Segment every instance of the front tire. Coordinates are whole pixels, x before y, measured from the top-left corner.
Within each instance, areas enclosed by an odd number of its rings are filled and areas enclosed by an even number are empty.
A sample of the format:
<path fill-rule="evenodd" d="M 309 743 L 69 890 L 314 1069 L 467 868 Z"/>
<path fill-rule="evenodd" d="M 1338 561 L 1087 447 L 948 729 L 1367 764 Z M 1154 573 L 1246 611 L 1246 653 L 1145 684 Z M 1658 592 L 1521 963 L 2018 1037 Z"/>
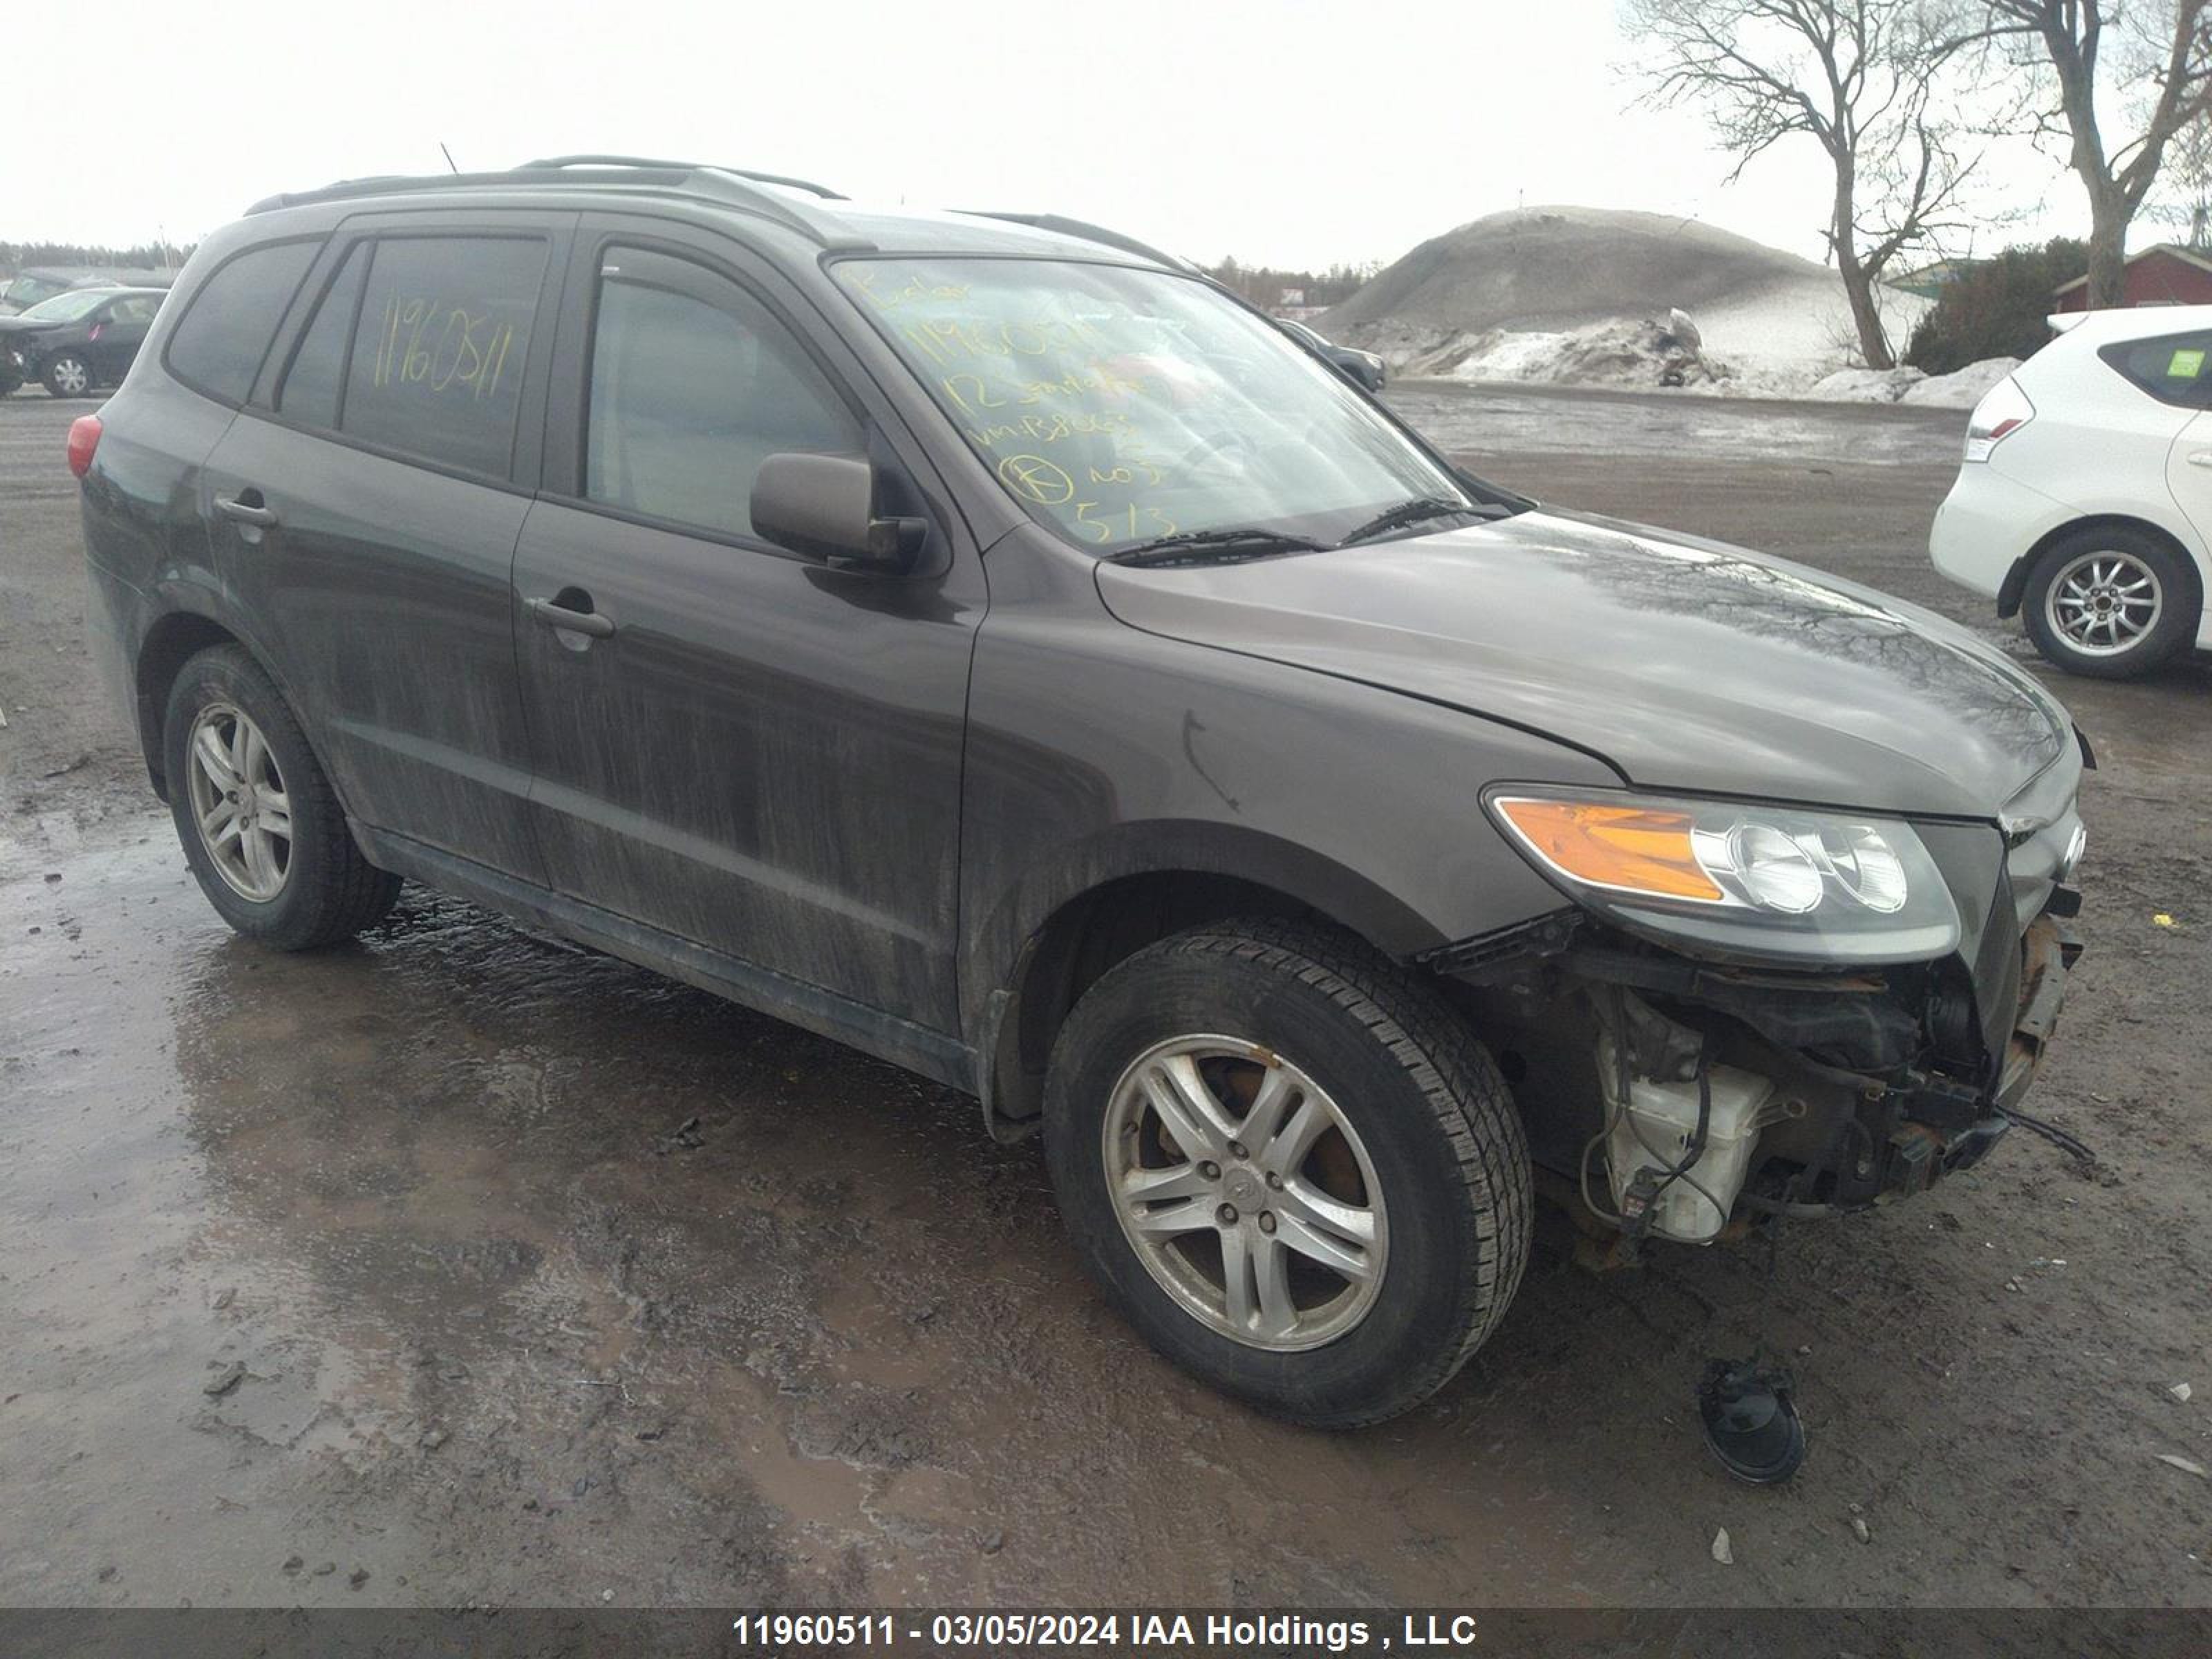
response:
<path fill-rule="evenodd" d="M 75 398 L 88 394 L 93 388 L 93 376 L 89 362 L 73 353 L 64 352 L 50 360 L 42 369 L 42 380 L 50 395 L 58 398 Z"/>
<path fill-rule="evenodd" d="M 2063 537 L 2037 559 L 2023 592 L 2022 611 L 2027 632 L 2042 656 L 2069 672 L 2092 678 L 2125 678 L 2148 673 L 2181 651 L 2197 629 L 2203 604 L 2194 565 L 2166 541 L 2142 530 L 2117 526 L 2085 530 Z"/>
<path fill-rule="evenodd" d="M 171 690 L 165 714 L 163 751 L 167 791 L 179 839 L 203 893 L 236 932 L 285 951 L 312 949 L 343 940 L 384 916 L 397 898 L 401 879 L 368 864 L 356 845 L 331 786 L 295 718 L 266 672 L 240 647 L 204 649 L 187 660 Z"/>
<path fill-rule="evenodd" d="M 1465 1024 L 1428 987 L 1352 939 L 1303 923 L 1249 922 L 1205 927 L 1149 945 L 1106 974 L 1084 995 L 1055 1042 L 1047 1086 L 1047 1158 L 1063 1215 L 1086 1263 L 1131 1322 L 1164 1355 L 1209 1383 L 1276 1415 L 1314 1426 L 1351 1427 L 1393 1417 L 1433 1395 L 1488 1337 L 1517 1288 L 1531 1236 L 1531 1171 L 1521 1122 L 1497 1067 Z"/>

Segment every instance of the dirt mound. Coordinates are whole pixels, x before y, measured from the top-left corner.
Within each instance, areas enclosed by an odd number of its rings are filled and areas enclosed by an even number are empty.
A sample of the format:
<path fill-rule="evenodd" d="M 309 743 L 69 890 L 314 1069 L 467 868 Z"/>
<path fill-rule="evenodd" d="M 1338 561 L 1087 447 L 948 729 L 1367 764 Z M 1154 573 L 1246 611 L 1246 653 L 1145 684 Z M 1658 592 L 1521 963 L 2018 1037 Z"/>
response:
<path fill-rule="evenodd" d="M 1380 353 L 1403 375 L 1633 386 L 1670 386 L 1732 395 L 1795 396 L 1856 358 L 1856 338 L 1839 278 L 1826 267 L 1697 222 L 1638 211 L 1548 206 L 1488 216 L 1421 245 L 1317 320 L 1330 337 Z M 1925 301 L 1886 290 L 1878 298 L 1893 339 L 1903 340 Z"/>
<path fill-rule="evenodd" d="M 1589 323 L 1682 308 L 1693 315 L 1749 293 L 1796 280 L 1834 280 L 1821 266 L 1725 231 L 1672 216 L 1577 207 L 1539 207 L 1488 216 L 1422 243 L 1326 314 L 1320 325 L 1331 337 L 1363 325 L 1396 324 L 1421 331 L 1568 331 Z"/>

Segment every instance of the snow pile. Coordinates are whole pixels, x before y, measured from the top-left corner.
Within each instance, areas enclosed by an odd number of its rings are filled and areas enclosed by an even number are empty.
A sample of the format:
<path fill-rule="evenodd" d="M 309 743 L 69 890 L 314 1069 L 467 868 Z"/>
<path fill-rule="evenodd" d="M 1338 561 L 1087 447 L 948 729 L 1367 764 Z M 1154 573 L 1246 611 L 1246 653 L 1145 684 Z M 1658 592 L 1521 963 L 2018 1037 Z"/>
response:
<path fill-rule="evenodd" d="M 1631 387 L 1712 385 L 1723 373 L 1670 325 L 1644 319 L 1603 322 L 1559 331 L 1490 331 L 1477 334 L 1458 334 L 1408 355 L 1403 368 L 1407 374 L 1480 382 L 1541 382 Z"/>
<path fill-rule="evenodd" d="M 1820 379 L 1807 389 L 1806 397 L 1815 400 L 1877 403 L 1899 402 L 1909 390 L 1925 378 L 1921 370 L 1905 367 L 1884 370 L 1853 368 L 1840 369 Z"/>
<path fill-rule="evenodd" d="M 1899 403 L 1927 407 L 1972 409 L 1990 389 L 2021 366 L 2021 360 L 2008 356 L 1979 361 L 1948 375 L 1930 377 L 1916 368 L 1903 367 L 1889 370 L 1844 369 L 1826 376 L 1808 388 L 1805 395 L 1812 399 L 1879 403 Z"/>
<path fill-rule="evenodd" d="M 1976 362 L 1950 374 L 1923 379 L 1906 390 L 1900 402 L 1947 408 L 1972 408 L 1998 383 L 2021 367 L 2022 359 L 1999 357 Z"/>
<path fill-rule="evenodd" d="M 1333 338 L 1380 352 L 1401 374 L 1626 386 L 1669 386 L 1748 396 L 1802 398 L 1850 361 L 1856 341 L 1841 284 L 1832 270 L 1705 224 L 1639 212 L 1580 208 L 1538 208 L 1488 216 L 1424 243 L 1327 313 L 1317 325 Z M 1893 338 L 1904 338 L 1929 301 L 1885 289 L 1880 301 Z"/>

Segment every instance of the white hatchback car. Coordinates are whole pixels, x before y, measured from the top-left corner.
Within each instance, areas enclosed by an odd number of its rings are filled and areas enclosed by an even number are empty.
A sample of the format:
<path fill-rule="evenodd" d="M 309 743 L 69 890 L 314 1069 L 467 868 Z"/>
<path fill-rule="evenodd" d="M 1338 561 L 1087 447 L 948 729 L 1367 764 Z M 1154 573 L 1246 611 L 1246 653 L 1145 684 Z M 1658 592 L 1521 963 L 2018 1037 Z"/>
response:
<path fill-rule="evenodd" d="M 2204 597 L 2212 588 L 2212 306 L 2101 310 L 2051 319 L 2063 332 L 1984 397 L 1970 418 L 1963 465 L 1930 530 L 1930 557 L 1942 574 L 1996 599 L 1999 616 L 2019 614 L 2041 654 L 2070 672 L 2114 678 L 2143 673 L 2189 646 L 2212 647 Z"/>

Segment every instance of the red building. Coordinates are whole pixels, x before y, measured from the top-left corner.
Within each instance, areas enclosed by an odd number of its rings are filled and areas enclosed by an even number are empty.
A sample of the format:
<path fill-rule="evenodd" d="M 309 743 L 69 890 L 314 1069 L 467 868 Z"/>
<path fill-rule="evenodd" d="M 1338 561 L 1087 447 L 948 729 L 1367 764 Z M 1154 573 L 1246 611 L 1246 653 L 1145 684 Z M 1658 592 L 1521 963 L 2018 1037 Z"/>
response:
<path fill-rule="evenodd" d="M 2122 305 L 2128 307 L 2212 304 L 2212 258 L 2177 245 L 2160 245 L 2141 251 L 2127 259 Z M 2085 275 L 2054 289 L 2055 309 L 2061 313 L 2087 311 L 2087 278 Z"/>

